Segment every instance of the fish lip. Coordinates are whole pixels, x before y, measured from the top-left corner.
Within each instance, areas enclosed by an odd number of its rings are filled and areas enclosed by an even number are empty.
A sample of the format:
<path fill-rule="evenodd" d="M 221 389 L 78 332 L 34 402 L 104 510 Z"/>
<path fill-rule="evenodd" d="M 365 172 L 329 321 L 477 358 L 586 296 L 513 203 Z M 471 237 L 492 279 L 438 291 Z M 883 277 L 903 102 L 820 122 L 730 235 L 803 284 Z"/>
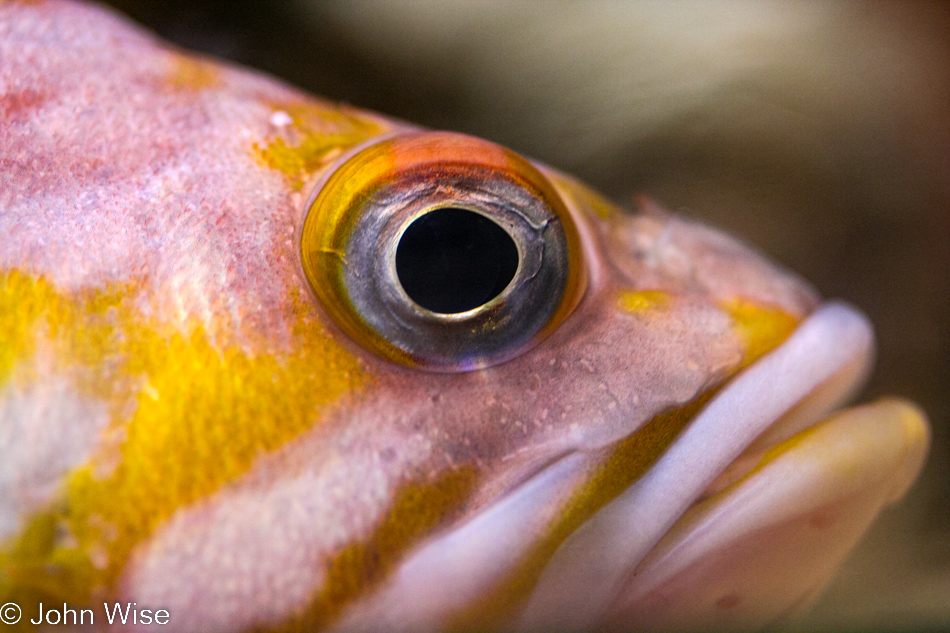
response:
<path fill-rule="evenodd" d="M 845 302 L 832 301 L 820 305 L 784 342 L 741 372 L 724 386 L 694 417 L 669 447 L 644 475 L 644 480 L 670 469 L 680 473 L 675 484 L 694 500 L 709 487 L 742 457 L 764 451 L 786 438 L 819 422 L 850 399 L 863 385 L 872 365 L 874 354 L 873 328 L 865 315 Z"/>
<path fill-rule="evenodd" d="M 692 418 L 643 474 L 616 497 L 636 488 L 669 486 L 680 510 L 669 520 L 669 524 L 691 505 L 707 498 L 741 479 L 758 465 L 769 449 L 792 436 L 818 424 L 850 403 L 865 383 L 873 364 L 875 348 L 873 328 L 865 315 L 845 302 L 831 301 L 819 305 L 783 342 L 722 385 L 717 392 Z M 630 438 L 629 434 L 609 443 L 593 447 L 565 446 L 526 466 L 520 475 L 474 506 L 476 514 L 498 500 L 515 494 L 567 460 L 580 456 L 576 468 L 590 475 L 598 470 L 619 443 Z M 768 413 L 754 417 L 738 427 L 730 421 L 742 418 L 743 409 L 758 409 Z M 601 509 L 613 503 L 610 498 Z"/>
<path fill-rule="evenodd" d="M 876 349 L 872 325 L 865 315 L 852 306 L 840 301 L 822 303 L 790 336 L 788 340 L 773 351 L 781 355 L 790 349 L 821 352 L 818 342 L 823 339 L 830 347 L 838 343 L 838 354 L 830 354 L 823 366 L 825 373 L 818 372 L 819 380 L 813 380 L 811 389 L 800 391 L 790 404 L 759 426 L 758 432 L 746 437 L 742 450 L 727 464 L 694 502 L 700 501 L 742 478 L 760 463 L 767 451 L 784 441 L 819 424 L 830 416 L 848 407 L 866 384 L 874 364 Z M 760 372 L 774 380 L 786 378 L 806 387 L 812 375 L 807 367 L 793 367 L 783 372 L 765 367 L 775 356 L 771 352 L 755 362 L 723 387 L 722 392 L 741 397 L 751 387 L 740 380 L 744 374 Z M 693 419 L 701 417 L 708 407 L 704 407 Z M 842 338 L 836 339 L 829 334 L 836 331 Z M 807 332 L 809 328 L 826 331 Z M 708 405 L 718 400 L 718 394 Z"/>
<path fill-rule="evenodd" d="M 699 411 L 645 473 L 591 515 L 562 542 L 549 561 L 517 621 L 527 630 L 545 630 L 553 613 L 559 614 L 558 629 L 585 630 L 593 627 L 629 574 L 669 531 L 679 518 L 716 483 L 742 474 L 734 465 L 753 448 L 765 449 L 782 435 L 773 429 L 805 402 L 815 405 L 799 411 L 797 423 L 778 429 L 786 433 L 813 425 L 853 394 L 865 379 L 873 357 L 873 331 L 867 318 L 854 308 L 838 301 L 820 305 L 784 342 L 734 377 Z M 822 394 L 821 386 L 835 387 Z M 583 596 L 575 589 L 584 586 Z M 823 395 L 814 402 L 814 394 Z"/>

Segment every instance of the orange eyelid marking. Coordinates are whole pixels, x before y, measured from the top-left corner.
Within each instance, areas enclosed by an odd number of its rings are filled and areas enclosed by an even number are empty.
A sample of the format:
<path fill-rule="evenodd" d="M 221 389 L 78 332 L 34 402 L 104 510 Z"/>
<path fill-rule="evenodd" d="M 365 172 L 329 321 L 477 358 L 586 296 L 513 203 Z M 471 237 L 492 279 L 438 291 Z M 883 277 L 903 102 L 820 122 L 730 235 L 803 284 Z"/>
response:
<path fill-rule="evenodd" d="M 569 212 L 553 185 L 530 162 L 511 151 L 485 140 L 451 132 L 408 132 L 381 141 L 348 158 L 328 176 L 309 204 L 301 233 L 301 263 L 310 285 L 323 307 L 348 335 L 365 347 L 390 360 L 407 365 L 417 365 L 422 361 L 397 348 L 365 324 L 350 301 L 343 276 L 347 241 L 361 217 L 362 205 L 382 187 L 398 181 L 408 186 L 456 176 L 474 176 L 486 179 L 504 179 L 522 187 L 545 202 L 560 221 L 567 237 L 570 273 L 561 303 L 548 322 L 534 337 L 539 340 L 553 331 L 574 308 L 582 295 L 586 278 L 580 256 L 581 250 L 580 238 Z"/>
<path fill-rule="evenodd" d="M 504 170 L 512 169 L 512 162 L 527 162 L 516 155 L 501 147 L 480 139 L 459 134 L 435 132 L 413 134 L 390 141 L 391 160 L 393 170 L 398 172 L 412 169 L 421 165 L 426 165 L 436 162 L 447 164 L 474 165 L 485 168 Z"/>

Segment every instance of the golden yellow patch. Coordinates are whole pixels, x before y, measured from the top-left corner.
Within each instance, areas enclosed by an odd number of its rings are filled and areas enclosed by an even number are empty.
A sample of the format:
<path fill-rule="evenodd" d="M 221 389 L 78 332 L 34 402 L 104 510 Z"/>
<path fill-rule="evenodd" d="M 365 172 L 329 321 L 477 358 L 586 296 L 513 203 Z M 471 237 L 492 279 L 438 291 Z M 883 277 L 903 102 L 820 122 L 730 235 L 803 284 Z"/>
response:
<path fill-rule="evenodd" d="M 295 317 L 293 351 L 270 352 L 267 340 L 244 342 L 257 353 L 217 345 L 201 327 L 195 326 L 188 334 L 149 320 L 134 307 L 136 283 L 73 294 L 62 294 L 44 279 L 11 272 L 0 275 L 0 307 L 16 306 L 16 310 L 0 312 L 0 326 L 5 334 L 0 354 L 10 380 L 42 380 L 42 376 L 18 375 L 18 367 L 28 364 L 37 341 L 52 348 L 61 367 L 85 394 L 111 402 L 114 426 L 94 459 L 66 476 L 56 502 L 33 518 L 20 534 L 0 548 L 0 602 L 13 601 L 25 604 L 68 602 L 77 606 L 109 593 L 131 550 L 177 509 L 209 495 L 246 472 L 258 456 L 274 450 L 309 429 L 318 421 L 321 408 L 354 391 L 365 378 L 355 358 L 325 334 L 305 303 L 299 302 Z"/>
<path fill-rule="evenodd" d="M 219 83 L 218 69 L 214 63 L 204 61 L 188 56 L 175 54 L 172 59 L 172 67 L 166 78 L 166 83 L 170 88 L 180 90 L 191 90 L 195 91 L 213 87 Z"/>
<path fill-rule="evenodd" d="M 665 309 L 670 305 L 671 299 L 669 293 L 657 290 L 644 290 L 640 291 L 621 291 L 618 302 L 620 309 L 634 314 L 643 315 L 647 315 L 655 311 Z"/>
<path fill-rule="evenodd" d="M 15 272 L 4 276 L 0 282 L 0 328 L 5 342 L 0 346 L 0 386 L 4 385 L 9 378 L 14 364 L 18 359 L 32 356 L 35 334 L 33 330 L 35 321 L 55 299 L 55 292 L 44 283 L 40 283 L 34 278 Z"/>
<path fill-rule="evenodd" d="M 745 299 L 733 299 L 720 303 L 720 308 L 729 314 L 734 322 L 734 331 L 742 343 L 744 353 L 742 367 L 747 366 L 784 341 L 798 325 L 799 321 L 796 317 L 778 308 L 761 306 Z"/>
<path fill-rule="evenodd" d="M 40 340 L 55 341 L 58 352 L 55 359 L 56 369 L 65 370 L 72 365 L 94 366 L 107 355 L 115 353 L 109 342 L 114 335 L 113 315 L 129 288 L 117 286 L 94 292 L 81 292 L 72 297 L 63 296 L 44 279 L 31 276 L 15 270 L 7 273 L 0 272 L 0 330 L 3 334 L 3 342 L 0 346 L 0 387 L 17 375 L 22 381 L 35 379 L 26 361 L 32 357 Z M 74 377 L 83 391 L 99 398 L 111 401 L 121 381 L 118 376 L 108 376 L 100 372 L 81 372 Z M 81 322 L 83 327 L 79 330 L 72 325 Z"/>
<path fill-rule="evenodd" d="M 290 123 L 282 128 L 277 136 L 263 147 L 255 143 L 253 149 L 255 157 L 267 167 L 277 170 L 290 177 L 295 188 L 300 188 L 312 174 L 338 156 L 344 151 L 383 132 L 382 125 L 368 118 L 361 117 L 343 107 L 315 100 L 289 104 L 274 104 L 275 113 L 282 113 L 289 117 Z"/>

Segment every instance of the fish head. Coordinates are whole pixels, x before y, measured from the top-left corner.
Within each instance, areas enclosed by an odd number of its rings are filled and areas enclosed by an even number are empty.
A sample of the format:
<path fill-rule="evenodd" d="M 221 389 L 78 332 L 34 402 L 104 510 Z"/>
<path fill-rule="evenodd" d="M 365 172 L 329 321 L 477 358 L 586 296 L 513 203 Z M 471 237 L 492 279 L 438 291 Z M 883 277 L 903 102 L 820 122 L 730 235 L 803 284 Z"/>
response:
<path fill-rule="evenodd" d="M 40 603 L 86 606 L 114 600 L 168 613 L 177 630 L 398 630 L 668 627 L 769 622 L 808 603 L 877 512 L 910 485 L 927 449 L 926 422 L 912 405 L 890 400 L 821 421 L 855 391 L 871 365 L 873 338 L 867 319 L 849 305 L 821 302 L 813 288 L 738 241 L 643 199 L 638 213 L 627 212 L 565 174 L 490 142 L 455 133 L 435 132 L 315 98 L 260 75 L 181 52 L 98 7 L 50 0 L 0 3 L 0 148 L 0 332 L 0 597 L 29 609 Z"/>

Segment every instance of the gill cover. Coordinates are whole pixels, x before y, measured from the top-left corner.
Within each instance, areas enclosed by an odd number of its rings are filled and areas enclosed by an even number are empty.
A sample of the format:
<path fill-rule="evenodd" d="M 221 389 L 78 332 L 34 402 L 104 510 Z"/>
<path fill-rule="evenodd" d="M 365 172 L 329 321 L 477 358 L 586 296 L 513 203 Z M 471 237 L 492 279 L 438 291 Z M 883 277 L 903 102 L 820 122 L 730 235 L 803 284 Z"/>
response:
<path fill-rule="evenodd" d="M 308 205 L 301 236 L 301 256 L 304 273 L 319 302 L 340 328 L 365 348 L 395 362 L 437 371 L 464 371 L 500 363 L 522 353 L 553 330 L 577 303 L 583 288 L 578 233 L 563 202 L 542 173 L 523 158 L 495 144 L 464 135 L 440 132 L 411 132 L 377 142 L 344 159 L 323 177 Z"/>

